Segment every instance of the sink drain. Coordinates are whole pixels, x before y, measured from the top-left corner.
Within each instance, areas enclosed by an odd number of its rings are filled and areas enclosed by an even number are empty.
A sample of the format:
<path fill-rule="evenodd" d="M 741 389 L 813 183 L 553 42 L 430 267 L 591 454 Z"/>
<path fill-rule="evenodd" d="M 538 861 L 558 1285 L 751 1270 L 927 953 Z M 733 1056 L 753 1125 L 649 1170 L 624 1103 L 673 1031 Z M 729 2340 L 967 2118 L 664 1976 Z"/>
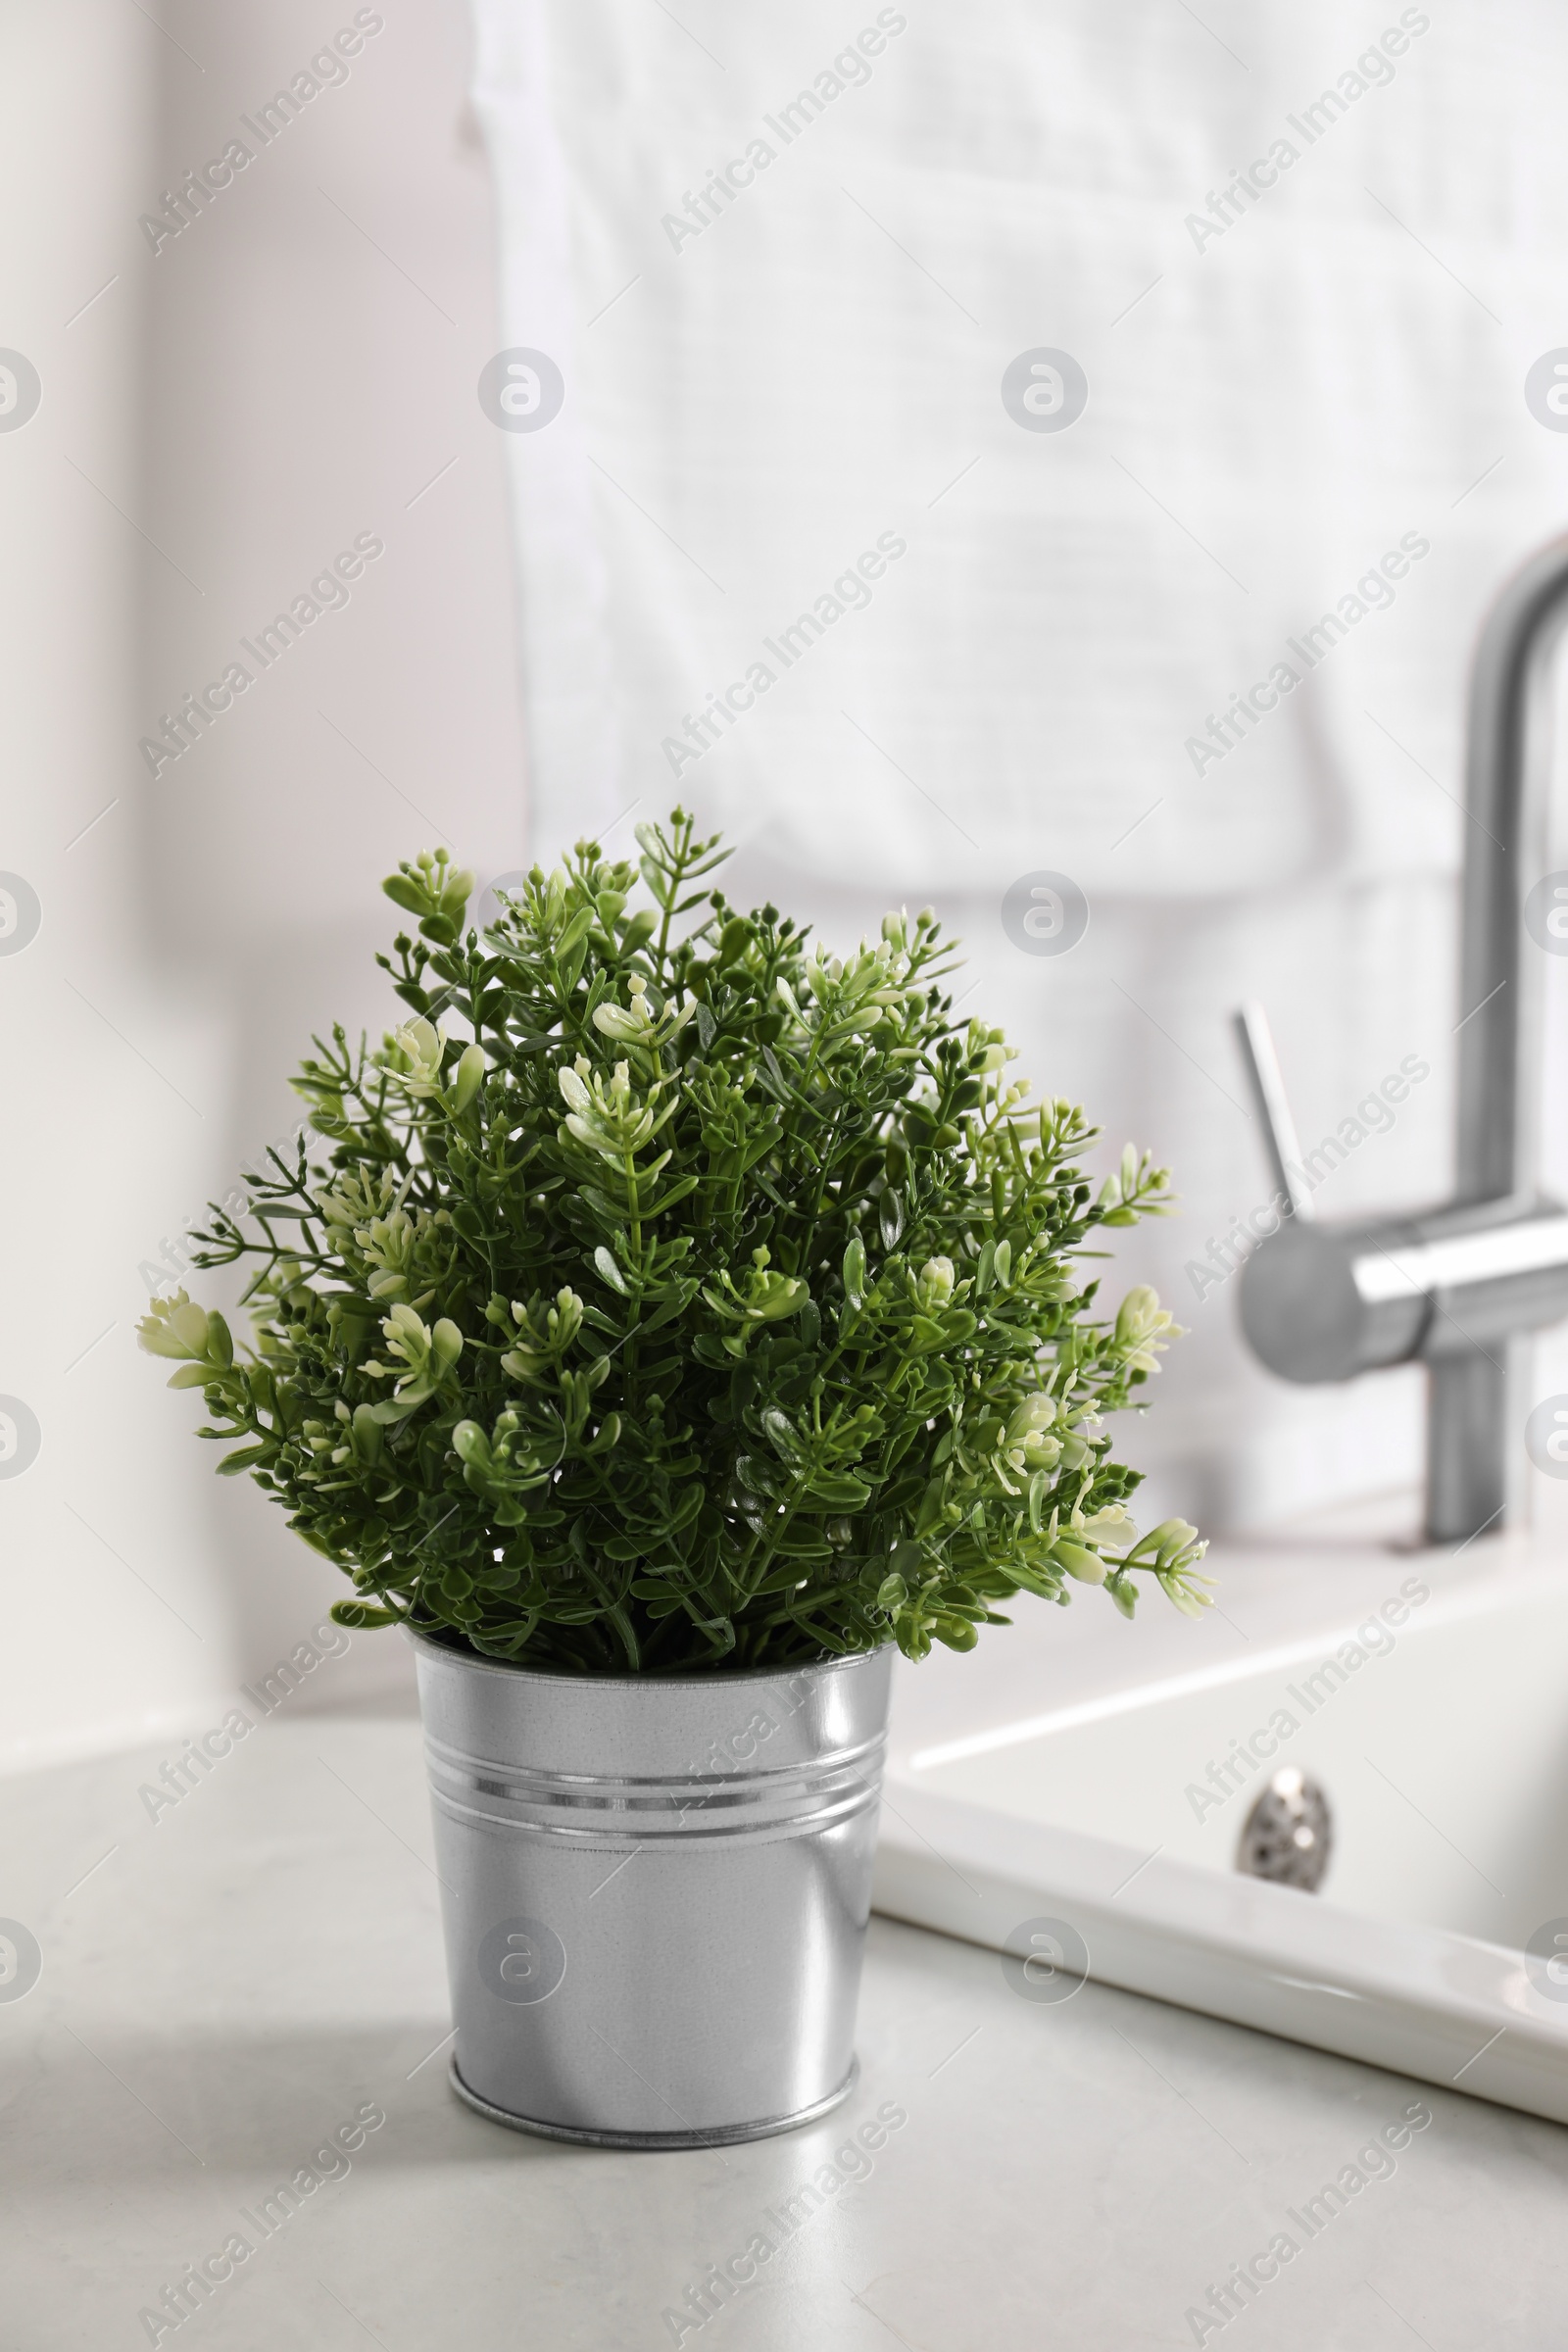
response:
<path fill-rule="evenodd" d="M 1334 1824 L 1322 1787 L 1296 1767 L 1284 1767 L 1274 1775 L 1249 1815 L 1242 1833 L 1236 1867 L 1241 1873 L 1310 1891 L 1318 1889 L 1331 1859 Z"/>

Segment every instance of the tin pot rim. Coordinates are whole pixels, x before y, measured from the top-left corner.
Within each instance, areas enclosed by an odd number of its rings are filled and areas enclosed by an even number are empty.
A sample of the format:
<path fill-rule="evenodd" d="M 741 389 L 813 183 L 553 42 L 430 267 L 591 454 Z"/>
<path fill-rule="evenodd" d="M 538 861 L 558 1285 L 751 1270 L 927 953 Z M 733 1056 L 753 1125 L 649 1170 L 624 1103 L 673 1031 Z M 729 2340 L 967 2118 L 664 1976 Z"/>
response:
<path fill-rule="evenodd" d="M 574 1675 L 530 1668 L 509 1660 L 491 1658 L 453 1642 L 437 1639 L 424 1629 L 404 1623 L 399 1630 L 410 1643 L 463 1667 L 512 1678 L 586 1690 L 617 1688 L 644 1691 L 661 1689 L 701 1689 L 722 1684 L 776 1682 L 794 1675 L 845 1671 L 876 1658 L 896 1645 L 884 1642 L 873 1648 L 843 1655 L 826 1654 L 803 1663 L 729 1671 L 710 1670 L 683 1673 Z"/>

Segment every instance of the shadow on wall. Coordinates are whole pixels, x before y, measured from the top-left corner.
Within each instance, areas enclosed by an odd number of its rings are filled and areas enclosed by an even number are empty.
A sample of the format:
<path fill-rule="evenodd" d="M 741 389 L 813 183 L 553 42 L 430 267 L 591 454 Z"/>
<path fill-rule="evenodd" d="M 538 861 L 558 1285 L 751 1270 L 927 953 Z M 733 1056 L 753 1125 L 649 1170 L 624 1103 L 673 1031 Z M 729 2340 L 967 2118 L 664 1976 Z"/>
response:
<path fill-rule="evenodd" d="M 224 1100 L 204 1102 L 204 1183 L 219 1198 L 304 1110 L 286 1082 L 316 1030 L 368 1028 L 373 1045 L 399 1008 L 373 959 L 398 920 L 377 886 L 399 859 L 442 841 L 486 872 L 523 860 L 524 809 L 513 582 L 498 434 L 481 413 L 473 387 L 496 343 L 490 186 L 466 106 L 469 27 L 460 0 L 409 14 L 342 9 L 344 71 L 309 65 L 334 30 L 304 5 L 172 21 L 157 55 L 162 96 L 156 171 L 166 191 L 236 137 L 252 156 L 204 210 L 187 200 L 177 235 L 148 230 L 147 441 L 141 502 L 159 545 L 146 554 L 140 677 L 143 734 L 180 755 L 142 754 L 139 861 L 149 960 L 224 1023 Z M 218 1447 L 191 1444 L 181 1475 L 202 1482 L 215 1584 L 237 1678 L 267 1671 L 348 1588 L 247 1481 L 214 1478 Z M 413 1680 L 405 1644 L 358 1642 L 333 1683 L 338 1697 Z M 227 672 L 232 699 L 202 726 L 186 699 Z M 232 1276 L 194 1276 L 199 1291 L 224 1307 L 239 1286 Z M 154 217 L 181 220 L 149 186 Z M 169 1201 L 166 1232 L 194 1205 Z"/>

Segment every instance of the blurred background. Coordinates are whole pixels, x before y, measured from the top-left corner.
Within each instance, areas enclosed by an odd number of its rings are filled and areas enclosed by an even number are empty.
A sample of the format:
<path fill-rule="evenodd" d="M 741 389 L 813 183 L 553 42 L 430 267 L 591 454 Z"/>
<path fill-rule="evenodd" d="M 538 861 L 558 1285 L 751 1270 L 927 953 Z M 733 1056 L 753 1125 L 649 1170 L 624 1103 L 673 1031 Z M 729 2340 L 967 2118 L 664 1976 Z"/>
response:
<path fill-rule="evenodd" d="M 1248 1355 L 1212 1247 L 1273 1192 L 1227 1022 L 1244 996 L 1268 1006 L 1304 1144 L 1343 1139 L 1317 1202 L 1332 1217 L 1438 1200 L 1450 1177 L 1464 695 L 1472 641 L 1500 582 L 1568 516 L 1568 416 L 1550 404 L 1568 322 L 1560 260 L 1568 26 L 1544 3 L 1288 12 L 1242 0 L 878 8 L 828 0 L 728 11 L 710 0 L 488 0 L 220 10 L 198 0 L 64 0 L 5 8 L 1 161 L 13 229 L 0 334 L 6 694 L 0 982 L 7 1101 L 1 1391 L 21 1435 L 0 1483 L 0 1571 L 8 1616 L 0 1762 L 110 1749 L 194 1716 L 306 1640 L 341 1587 L 244 1482 L 220 1483 L 132 1335 L 150 1294 L 181 1279 L 181 1234 L 300 1113 L 286 1081 L 313 1029 L 386 1025 L 384 872 L 442 841 L 487 883 L 592 832 L 614 852 L 677 799 L 735 842 L 731 896 L 774 899 L 850 945 L 892 904 L 935 904 L 969 956 L 956 993 L 1020 1045 L 1019 1072 L 1089 1104 L 1106 1170 L 1132 1137 L 1175 1168 L 1182 1215 L 1121 1239 L 1109 1287 L 1150 1279 L 1189 1329 L 1126 1446 L 1153 1496 L 1217 1535 L 1386 1507 L 1420 1478 L 1422 1372 L 1290 1390 Z M 369 1699 L 408 1678 L 402 1645 L 364 1635 L 318 1670 L 322 1700 Z M 1568 1185 L 1550 1004 L 1544 1181 Z M 1419 1070 L 1391 1124 L 1355 1116 L 1388 1074 Z"/>

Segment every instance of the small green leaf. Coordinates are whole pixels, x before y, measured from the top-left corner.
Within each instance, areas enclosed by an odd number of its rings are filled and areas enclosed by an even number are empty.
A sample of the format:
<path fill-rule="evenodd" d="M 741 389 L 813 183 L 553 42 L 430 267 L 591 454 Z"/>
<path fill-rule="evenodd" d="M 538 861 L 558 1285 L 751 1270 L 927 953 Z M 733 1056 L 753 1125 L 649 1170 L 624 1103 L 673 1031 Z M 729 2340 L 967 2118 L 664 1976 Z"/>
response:
<path fill-rule="evenodd" d="M 781 1530 L 773 1539 L 774 1547 L 780 1554 L 793 1560 L 825 1561 L 833 1556 L 830 1546 L 812 1522 L 797 1520 Z"/>
<path fill-rule="evenodd" d="M 955 1613 L 944 1613 L 932 1619 L 931 1629 L 936 1639 L 955 1651 L 966 1651 L 975 1647 L 978 1638 L 977 1626 L 967 1619 Z"/>
<path fill-rule="evenodd" d="M 813 1477 L 805 1492 L 805 1501 L 836 1510 L 851 1511 L 860 1509 L 870 1499 L 871 1488 L 862 1481 L 847 1474 L 820 1473 Z"/>
<path fill-rule="evenodd" d="M 762 1428 L 779 1456 L 793 1469 L 803 1466 L 805 1457 L 797 1432 L 788 1417 L 777 1406 L 768 1406 L 761 1415 Z"/>
<path fill-rule="evenodd" d="M 1090 1584 L 1102 1584 L 1105 1581 L 1107 1570 L 1105 1561 L 1086 1547 L 1066 1539 L 1058 1538 L 1051 1546 L 1051 1557 L 1078 1581 Z"/>
<path fill-rule="evenodd" d="M 601 1244 L 594 1250 L 593 1262 L 602 1278 L 622 1297 L 630 1296 L 625 1279 L 618 1264 L 609 1250 Z"/>
<path fill-rule="evenodd" d="M 555 943 L 555 952 L 558 959 L 564 960 L 585 939 L 596 918 L 596 910 L 592 905 L 585 905 L 571 917 Z"/>
<path fill-rule="evenodd" d="M 223 1457 L 217 1466 L 220 1475 L 232 1476 L 251 1468 L 259 1462 L 275 1457 L 278 1447 L 270 1441 L 265 1441 L 237 1450 Z"/>
<path fill-rule="evenodd" d="M 488 1470 L 492 1459 L 490 1441 L 481 1427 L 471 1420 L 466 1420 L 456 1426 L 452 1434 L 453 1447 L 465 1463 L 478 1470 Z"/>

